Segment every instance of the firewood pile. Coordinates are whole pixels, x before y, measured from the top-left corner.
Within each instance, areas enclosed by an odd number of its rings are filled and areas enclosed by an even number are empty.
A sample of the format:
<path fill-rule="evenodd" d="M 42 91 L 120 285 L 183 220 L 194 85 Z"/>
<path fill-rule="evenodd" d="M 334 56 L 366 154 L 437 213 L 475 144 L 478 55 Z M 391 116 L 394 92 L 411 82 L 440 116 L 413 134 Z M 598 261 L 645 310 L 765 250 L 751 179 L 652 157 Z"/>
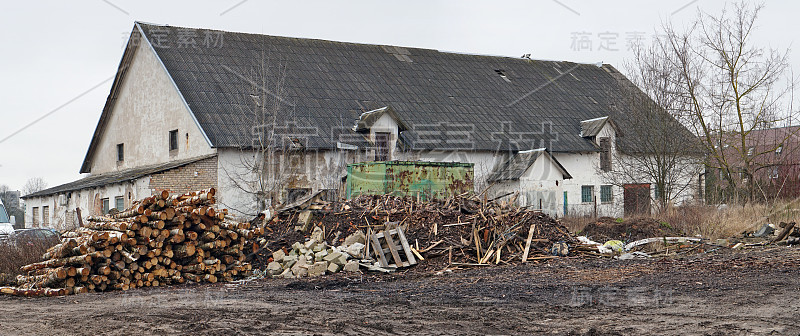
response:
<path fill-rule="evenodd" d="M 246 260 L 246 256 L 259 248 L 251 241 L 263 233 L 263 229 L 231 220 L 226 211 L 213 208 L 215 188 L 170 197 L 166 191 L 134 203 L 128 210 L 105 216 L 89 216 L 82 227 L 62 234 L 61 243 L 49 249 L 43 256 L 44 261 L 23 266 L 21 270 L 26 274 L 17 276 L 17 287 L 1 287 L 0 293 L 24 296 L 52 296 L 99 291 L 124 290 L 140 287 L 180 284 L 186 282 L 206 282 L 229 281 L 248 274 L 253 267 Z"/>
<path fill-rule="evenodd" d="M 276 238 L 267 247 L 273 250 L 300 240 L 304 237 L 295 231 L 317 226 L 322 227 L 326 233 L 325 239 L 332 245 L 340 245 L 345 237 L 357 231 L 365 232 L 369 235 L 397 225 L 402 227 L 414 252 L 422 256 L 428 265 L 449 265 L 460 267 L 504 264 L 551 259 L 560 256 L 574 255 L 569 250 L 581 245 L 560 222 L 539 211 L 516 206 L 514 201 L 483 200 L 471 195 L 460 195 L 441 200 L 419 201 L 413 197 L 377 196 L 361 196 L 345 202 L 306 202 L 304 206 L 281 212 L 266 225 Z"/>

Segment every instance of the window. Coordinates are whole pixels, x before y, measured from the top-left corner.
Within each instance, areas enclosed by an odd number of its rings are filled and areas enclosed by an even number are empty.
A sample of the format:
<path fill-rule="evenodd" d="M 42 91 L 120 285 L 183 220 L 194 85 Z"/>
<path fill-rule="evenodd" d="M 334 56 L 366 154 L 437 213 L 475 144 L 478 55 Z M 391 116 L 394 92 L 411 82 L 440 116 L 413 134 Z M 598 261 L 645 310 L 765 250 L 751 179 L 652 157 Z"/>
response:
<path fill-rule="evenodd" d="M 121 144 L 117 144 L 117 161 L 120 162 L 124 161 L 124 144 L 120 143 Z"/>
<path fill-rule="evenodd" d="M 32 215 L 33 227 L 37 227 L 38 226 L 40 222 L 39 217 L 39 208 L 37 207 L 33 207 L 32 210 Z"/>
<path fill-rule="evenodd" d="M 654 198 L 657 200 L 661 199 L 662 195 L 662 192 L 658 185 L 654 184 L 653 186 L 654 192 Z"/>
<path fill-rule="evenodd" d="M 102 214 L 108 214 L 108 213 L 110 209 L 109 199 L 108 198 L 104 198 L 103 200 L 102 198 Z"/>
<path fill-rule="evenodd" d="M 582 186 L 581 191 L 581 196 L 582 202 L 586 203 L 590 203 L 594 201 L 593 192 L 593 186 Z"/>
<path fill-rule="evenodd" d="M 42 225 L 44 226 L 48 226 L 49 224 L 49 206 L 43 206 L 42 209 Z"/>
<path fill-rule="evenodd" d="M 780 145 L 776 148 L 775 153 L 776 155 L 780 155 L 782 151 L 783 147 L 783 144 Z"/>
<path fill-rule="evenodd" d="M 389 154 L 390 150 L 389 145 L 390 133 L 386 132 L 375 132 L 375 142 L 376 148 L 375 157 L 375 161 L 389 161 Z"/>
<path fill-rule="evenodd" d="M 779 171 L 778 167 L 773 167 L 771 173 L 770 178 L 775 179 L 777 179 L 779 176 Z"/>
<path fill-rule="evenodd" d="M 602 137 L 598 139 L 601 150 L 600 159 L 600 167 L 602 171 L 610 171 L 612 166 L 611 157 L 611 142 L 609 137 Z"/>
<path fill-rule="evenodd" d="M 612 187 L 611 185 L 602 185 L 601 188 L 601 203 L 613 203 Z"/>
<path fill-rule="evenodd" d="M 169 148 L 170 152 L 179 150 L 178 149 L 178 131 L 177 129 L 169 132 Z"/>
<path fill-rule="evenodd" d="M 749 147 L 747 151 L 747 155 L 749 156 L 753 156 L 754 152 L 754 147 Z"/>
<path fill-rule="evenodd" d="M 121 212 L 125 210 L 124 203 L 124 198 L 121 196 L 119 196 L 115 198 L 115 206 L 117 210 Z"/>

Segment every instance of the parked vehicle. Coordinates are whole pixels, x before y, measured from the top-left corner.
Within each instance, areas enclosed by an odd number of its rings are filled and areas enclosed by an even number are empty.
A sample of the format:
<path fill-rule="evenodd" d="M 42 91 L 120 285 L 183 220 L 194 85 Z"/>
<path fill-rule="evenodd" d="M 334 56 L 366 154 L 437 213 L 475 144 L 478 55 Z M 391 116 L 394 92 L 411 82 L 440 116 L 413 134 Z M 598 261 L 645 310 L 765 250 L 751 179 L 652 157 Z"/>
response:
<path fill-rule="evenodd" d="M 14 233 L 15 216 L 9 216 L 1 200 L 0 201 L 0 236 L 6 236 Z"/>
<path fill-rule="evenodd" d="M 60 234 L 58 231 L 51 229 L 46 229 L 39 228 L 35 229 L 21 229 L 16 231 L 8 237 L 8 241 L 19 248 L 28 247 L 38 247 L 36 246 L 47 248 L 54 246 L 60 242 Z"/>

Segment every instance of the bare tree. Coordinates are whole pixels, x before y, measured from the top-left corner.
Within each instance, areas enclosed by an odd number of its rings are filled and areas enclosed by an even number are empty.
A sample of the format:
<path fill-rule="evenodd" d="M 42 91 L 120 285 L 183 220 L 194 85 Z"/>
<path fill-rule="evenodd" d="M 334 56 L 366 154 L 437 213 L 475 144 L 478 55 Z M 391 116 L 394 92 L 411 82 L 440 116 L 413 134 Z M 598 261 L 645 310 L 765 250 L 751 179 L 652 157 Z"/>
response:
<path fill-rule="evenodd" d="M 27 180 L 21 191 L 23 195 L 28 195 L 45 189 L 48 185 L 46 181 L 41 177 L 34 177 Z"/>
<path fill-rule="evenodd" d="M 625 115 L 624 120 L 619 120 L 624 127 L 615 144 L 615 150 L 611 151 L 613 164 L 597 167 L 598 172 L 610 183 L 619 186 L 631 183 L 647 182 L 652 184 L 656 190 L 654 194 L 657 210 L 663 210 L 679 197 L 685 196 L 698 182 L 697 178 L 702 170 L 702 155 L 695 136 L 679 123 L 674 116 L 680 109 L 680 102 L 674 94 L 677 85 L 673 79 L 677 71 L 667 62 L 662 49 L 655 46 L 636 45 L 634 49 L 634 58 L 625 65 L 627 77 L 618 77 L 619 91 L 610 94 L 612 107 L 618 115 Z"/>
<path fill-rule="evenodd" d="M 759 13 L 764 6 L 738 2 L 731 10 L 727 7 L 718 15 L 699 12 L 693 24 L 684 31 L 679 31 L 669 24 L 663 26 L 665 35 L 655 39 L 655 44 L 670 67 L 676 70 L 669 84 L 678 105 L 679 117 L 699 138 L 707 157 L 705 163 L 708 168 L 723 180 L 726 198 L 739 194 L 743 200 L 753 200 L 756 190 L 754 179 L 756 173 L 775 164 L 771 159 L 768 164 L 762 157 L 774 153 L 785 140 L 794 136 L 797 132 L 788 132 L 780 139 L 773 139 L 768 143 L 758 137 L 757 131 L 777 126 L 789 126 L 796 118 L 797 111 L 793 109 L 791 102 L 794 83 L 788 63 L 788 50 L 777 50 L 755 45 L 752 39 Z"/>

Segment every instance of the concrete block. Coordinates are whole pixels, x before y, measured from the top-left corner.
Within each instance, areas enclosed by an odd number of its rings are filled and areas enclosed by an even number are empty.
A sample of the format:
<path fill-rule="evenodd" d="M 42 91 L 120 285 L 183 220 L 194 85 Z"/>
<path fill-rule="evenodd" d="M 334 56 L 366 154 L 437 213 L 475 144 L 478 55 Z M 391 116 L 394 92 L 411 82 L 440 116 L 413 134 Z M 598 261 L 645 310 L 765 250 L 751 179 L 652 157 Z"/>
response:
<path fill-rule="evenodd" d="M 300 212 L 298 216 L 297 226 L 295 228 L 296 231 L 307 232 L 310 228 L 310 224 L 313 217 L 313 213 L 309 210 L 305 210 Z"/>
<path fill-rule="evenodd" d="M 304 244 L 304 247 L 307 249 L 312 249 L 317 243 L 317 241 L 313 239 L 312 239 L 308 241 Z"/>
<path fill-rule="evenodd" d="M 345 265 L 348 261 L 348 256 L 344 254 L 343 254 L 331 262 L 341 265 Z"/>
<path fill-rule="evenodd" d="M 324 240 L 324 234 L 322 229 L 318 226 L 316 226 L 313 231 L 311 235 L 311 239 L 316 241 L 319 242 L 323 242 Z"/>
<path fill-rule="evenodd" d="M 287 261 L 285 260 L 282 265 L 283 265 L 283 268 L 286 269 L 292 268 L 297 262 L 296 260 L 291 260 Z"/>
<path fill-rule="evenodd" d="M 343 246 L 347 247 L 352 245 L 355 243 L 365 244 L 366 240 L 366 237 L 363 231 L 359 230 L 348 236 L 344 241 Z"/>
<path fill-rule="evenodd" d="M 289 268 L 285 269 L 279 276 L 285 278 L 293 278 L 295 277 L 291 269 Z"/>
<path fill-rule="evenodd" d="M 320 262 L 316 262 L 308 268 L 308 276 L 313 277 L 324 275 L 328 267 L 328 263 L 323 261 L 318 261 Z"/>
<path fill-rule="evenodd" d="M 284 258 L 286 255 L 283 250 L 280 250 L 280 249 L 272 253 L 273 261 L 280 263 L 283 262 Z"/>
<path fill-rule="evenodd" d="M 342 268 L 342 266 L 335 263 L 330 263 L 328 266 L 327 271 L 330 273 L 335 273 L 339 272 Z"/>
<path fill-rule="evenodd" d="M 295 242 L 292 246 L 292 249 L 295 250 L 300 250 L 303 246 L 303 244 L 299 242 Z"/>
<path fill-rule="evenodd" d="M 320 261 L 324 259 L 328 254 L 327 251 L 323 250 L 316 253 L 315 252 L 314 259 L 316 261 Z"/>
<path fill-rule="evenodd" d="M 362 258 L 363 256 L 364 250 L 366 246 L 364 244 L 360 243 L 355 243 L 349 246 L 348 246 L 345 252 L 355 258 Z"/>
<path fill-rule="evenodd" d="M 267 269 L 268 274 L 272 275 L 276 275 L 282 273 L 283 271 L 282 265 L 280 263 L 276 262 L 273 261 L 268 264 Z"/>
<path fill-rule="evenodd" d="M 344 271 L 347 272 L 358 272 L 359 270 L 359 263 L 355 260 L 349 260 L 344 266 Z"/>
<path fill-rule="evenodd" d="M 330 262 L 331 262 L 336 259 L 337 259 L 342 256 L 342 253 L 338 252 L 332 252 L 334 253 L 329 253 L 323 257 L 323 260 Z"/>

